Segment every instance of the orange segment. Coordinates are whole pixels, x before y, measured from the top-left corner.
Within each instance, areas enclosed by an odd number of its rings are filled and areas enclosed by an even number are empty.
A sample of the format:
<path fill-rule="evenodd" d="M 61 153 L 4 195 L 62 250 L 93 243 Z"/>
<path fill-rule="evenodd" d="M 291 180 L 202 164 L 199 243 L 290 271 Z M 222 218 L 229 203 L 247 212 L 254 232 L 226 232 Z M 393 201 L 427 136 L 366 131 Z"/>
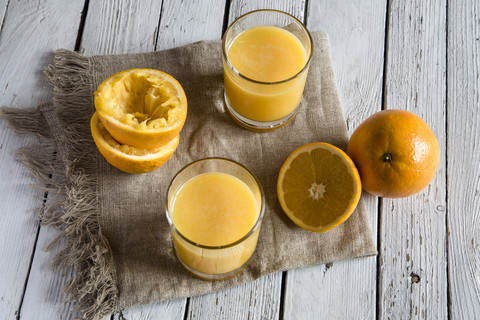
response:
<path fill-rule="evenodd" d="M 109 133 L 120 143 L 143 149 L 152 149 L 169 142 L 179 134 L 185 122 L 187 113 L 187 100 L 183 88 L 173 77 L 161 71 L 152 69 L 130 69 L 115 74 L 102 82 L 95 93 L 94 102 L 100 120 Z"/>
<path fill-rule="evenodd" d="M 97 113 L 92 116 L 90 125 L 93 138 L 99 151 L 110 164 L 123 171 L 136 174 L 149 172 L 157 169 L 167 161 L 174 154 L 179 142 L 179 134 L 165 145 L 152 149 L 142 149 L 119 143 L 112 137 L 99 120 Z"/>
<path fill-rule="evenodd" d="M 352 160 L 341 150 L 332 145 L 325 143 L 312 143 L 300 147 L 290 154 L 280 169 L 277 185 L 277 193 L 282 209 L 293 222 L 304 229 L 316 232 L 323 232 L 331 229 L 345 221 L 355 209 L 360 198 L 362 188 L 358 172 Z"/>

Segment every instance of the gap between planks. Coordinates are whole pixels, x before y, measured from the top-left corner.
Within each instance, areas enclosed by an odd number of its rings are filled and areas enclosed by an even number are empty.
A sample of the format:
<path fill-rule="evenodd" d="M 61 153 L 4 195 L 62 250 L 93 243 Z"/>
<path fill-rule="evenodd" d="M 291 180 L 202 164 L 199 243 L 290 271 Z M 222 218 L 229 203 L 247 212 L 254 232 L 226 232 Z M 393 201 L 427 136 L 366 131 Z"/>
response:
<path fill-rule="evenodd" d="M 20 300 L 19 305 L 16 312 L 16 320 L 20 320 L 21 311 L 23 304 L 27 287 L 28 281 L 30 277 L 32 266 L 36 251 L 39 237 L 41 228 L 41 223 L 39 220 L 38 224 L 35 237 L 34 243 L 31 254 L 29 264 L 26 275 L 23 288 L 22 287 L 22 292 Z M 44 194 L 42 206 L 40 211 L 43 212 L 48 197 L 48 193 L 47 190 Z"/>
<path fill-rule="evenodd" d="M 89 1 L 91 0 L 85 0 L 83 9 L 82 9 L 80 21 L 78 30 L 75 44 L 74 51 L 80 51 L 80 47 L 81 45 L 84 27 L 85 25 L 86 17 L 88 13 Z"/>
<path fill-rule="evenodd" d="M 446 283 L 447 297 L 446 296 L 447 303 L 447 319 L 449 320 L 452 318 L 451 311 L 451 293 L 449 267 L 449 238 L 448 236 L 450 233 L 448 221 L 449 216 L 448 193 L 448 187 L 449 183 L 448 174 L 449 170 L 448 161 L 448 154 L 446 151 L 444 156 L 445 162 L 445 227 L 446 225 L 445 234 L 446 262 L 445 268 L 446 276 Z M 449 76 L 448 59 L 449 39 L 448 35 L 449 29 L 449 16 L 448 11 L 449 5 L 449 1 L 445 0 L 445 40 L 446 44 L 445 49 L 446 50 L 445 55 L 445 120 L 444 124 L 446 149 L 448 150 L 449 133 L 448 128 L 448 114 L 449 100 L 448 95 L 449 89 L 448 82 Z"/>
<path fill-rule="evenodd" d="M 163 13 L 164 5 L 164 1 L 162 0 L 162 2 L 160 6 L 160 10 L 159 14 L 158 23 L 156 29 L 156 33 L 154 37 L 154 51 L 156 51 L 158 50 L 159 32 L 161 26 L 161 22 Z"/>
<path fill-rule="evenodd" d="M 382 317 L 381 301 L 382 297 L 382 283 L 381 279 L 382 275 L 381 255 L 382 255 L 381 249 L 382 237 L 382 219 L 383 201 L 382 197 L 378 197 L 377 204 L 377 250 L 378 254 L 376 258 L 376 271 L 377 275 L 376 280 L 376 292 L 375 296 L 376 312 L 376 319 L 381 319 Z M 384 53 L 382 87 L 381 110 L 385 110 L 387 101 L 387 76 L 388 56 L 390 23 L 391 1 L 387 0 L 386 3 L 385 27 L 384 48 Z"/>

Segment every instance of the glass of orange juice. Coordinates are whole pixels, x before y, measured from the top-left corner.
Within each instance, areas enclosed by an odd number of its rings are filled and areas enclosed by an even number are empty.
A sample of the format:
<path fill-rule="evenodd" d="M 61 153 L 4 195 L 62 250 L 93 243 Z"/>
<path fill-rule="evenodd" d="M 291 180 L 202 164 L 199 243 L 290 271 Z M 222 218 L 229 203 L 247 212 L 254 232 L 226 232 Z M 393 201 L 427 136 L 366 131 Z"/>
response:
<path fill-rule="evenodd" d="M 222 43 L 224 79 L 225 89 L 224 93 L 227 109 L 232 117 L 238 124 L 255 131 L 269 131 L 280 127 L 292 120 L 297 113 L 303 93 L 309 66 L 313 50 L 313 43 L 310 33 L 300 21 L 287 13 L 275 10 L 256 10 L 241 16 L 232 23 L 225 32 Z"/>
<path fill-rule="evenodd" d="M 257 178 L 247 169 L 242 165 L 231 160 L 220 158 L 207 158 L 189 164 L 176 175 L 170 184 L 167 195 L 166 214 L 170 227 L 174 246 L 177 257 L 185 268 L 194 275 L 200 278 L 210 280 L 220 280 L 234 276 L 248 266 L 251 261 L 256 247 L 262 219 L 264 214 L 264 194 Z"/>

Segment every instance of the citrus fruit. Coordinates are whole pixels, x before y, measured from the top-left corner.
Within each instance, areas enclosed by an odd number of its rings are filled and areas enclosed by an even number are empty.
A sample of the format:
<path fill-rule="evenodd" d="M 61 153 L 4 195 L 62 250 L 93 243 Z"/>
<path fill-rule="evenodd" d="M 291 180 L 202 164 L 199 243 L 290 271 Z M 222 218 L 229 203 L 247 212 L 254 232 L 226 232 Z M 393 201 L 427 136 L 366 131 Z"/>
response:
<path fill-rule="evenodd" d="M 434 133 L 423 119 L 408 111 L 391 109 L 378 112 L 366 119 L 353 133 L 348 144 L 347 153 L 355 163 L 359 171 L 363 187 L 367 192 L 384 197 L 396 198 L 410 196 L 425 188 L 432 180 L 438 167 L 440 159 L 440 148 Z"/>
<path fill-rule="evenodd" d="M 92 136 L 99 151 L 110 164 L 123 171 L 136 174 L 149 172 L 155 170 L 165 163 L 173 154 L 176 149 L 179 142 L 179 135 L 172 139 L 165 145 L 152 149 L 141 149 L 119 143 L 112 137 L 99 120 L 97 113 L 92 116 L 90 124 Z"/>
<path fill-rule="evenodd" d="M 360 198 L 362 188 L 359 175 L 353 162 L 345 152 L 330 144 L 318 142 L 308 144 L 298 148 L 290 154 L 280 169 L 277 185 L 277 194 L 282 208 L 289 218 L 297 225 L 306 230 L 317 232 L 323 232 L 331 229 L 345 221 L 355 209 Z"/>
<path fill-rule="evenodd" d="M 183 88 L 173 77 L 161 71 L 150 69 L 130 69 L 115 74 L 102 82 L 95 93 L 94 102 L 100 121 L 114 139 L 123 144 L 143 149 L 151 149 L 168 143 L 178 135 L 182 128 L 186 119 L 187 111 L 187 100 Z"/>

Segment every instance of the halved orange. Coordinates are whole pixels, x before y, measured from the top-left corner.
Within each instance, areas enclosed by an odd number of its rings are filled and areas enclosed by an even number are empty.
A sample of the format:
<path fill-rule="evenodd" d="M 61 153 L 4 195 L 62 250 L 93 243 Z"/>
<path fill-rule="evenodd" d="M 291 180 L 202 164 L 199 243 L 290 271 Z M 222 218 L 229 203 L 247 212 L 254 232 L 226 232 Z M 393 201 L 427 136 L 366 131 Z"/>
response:
<path fill-rule="evenodd" d="M 304 145 L 298 148 L 289 155 L 280 170 L 277 183 L 277 195 L 282 208 L 288 217 L 297 225 L 304 229 L 315 232 L 322 232 L 332 229 L 346 220 L 352 213 L 356 207 L 360 198 L 362 188 L 358 172 L 353 162 L 345 152 L 330 144 L 318 142 Z"/>
<path fill-rule="evenodd" d="M 119 143 L 112 137 L 99 120 L 97 112 L 92 116 L 90 124 L 92 136 L 99 151 L 110 164 L 123 171 L 136 174 L 149 172 L 157 169 L 165 163 L 174 154 L 179 142 L 179 135 L 172 139 L 165 145 L 152 149 L 141 149 Z"/>
<path fill-rule="evenodd" d="M 143 149 L 151 149 L 168 143 L 178 135 L 184 124 L 187 114 L 187 100 L 182 86 L 171 76 L 159 70 L 138 68 L 126 70 L 115 74 L 102 82 L 95 93 L 94 102 L 98 116 L 103 125 L 112 136 L 116 140 L 122 144 L 128 145 Z"/>

